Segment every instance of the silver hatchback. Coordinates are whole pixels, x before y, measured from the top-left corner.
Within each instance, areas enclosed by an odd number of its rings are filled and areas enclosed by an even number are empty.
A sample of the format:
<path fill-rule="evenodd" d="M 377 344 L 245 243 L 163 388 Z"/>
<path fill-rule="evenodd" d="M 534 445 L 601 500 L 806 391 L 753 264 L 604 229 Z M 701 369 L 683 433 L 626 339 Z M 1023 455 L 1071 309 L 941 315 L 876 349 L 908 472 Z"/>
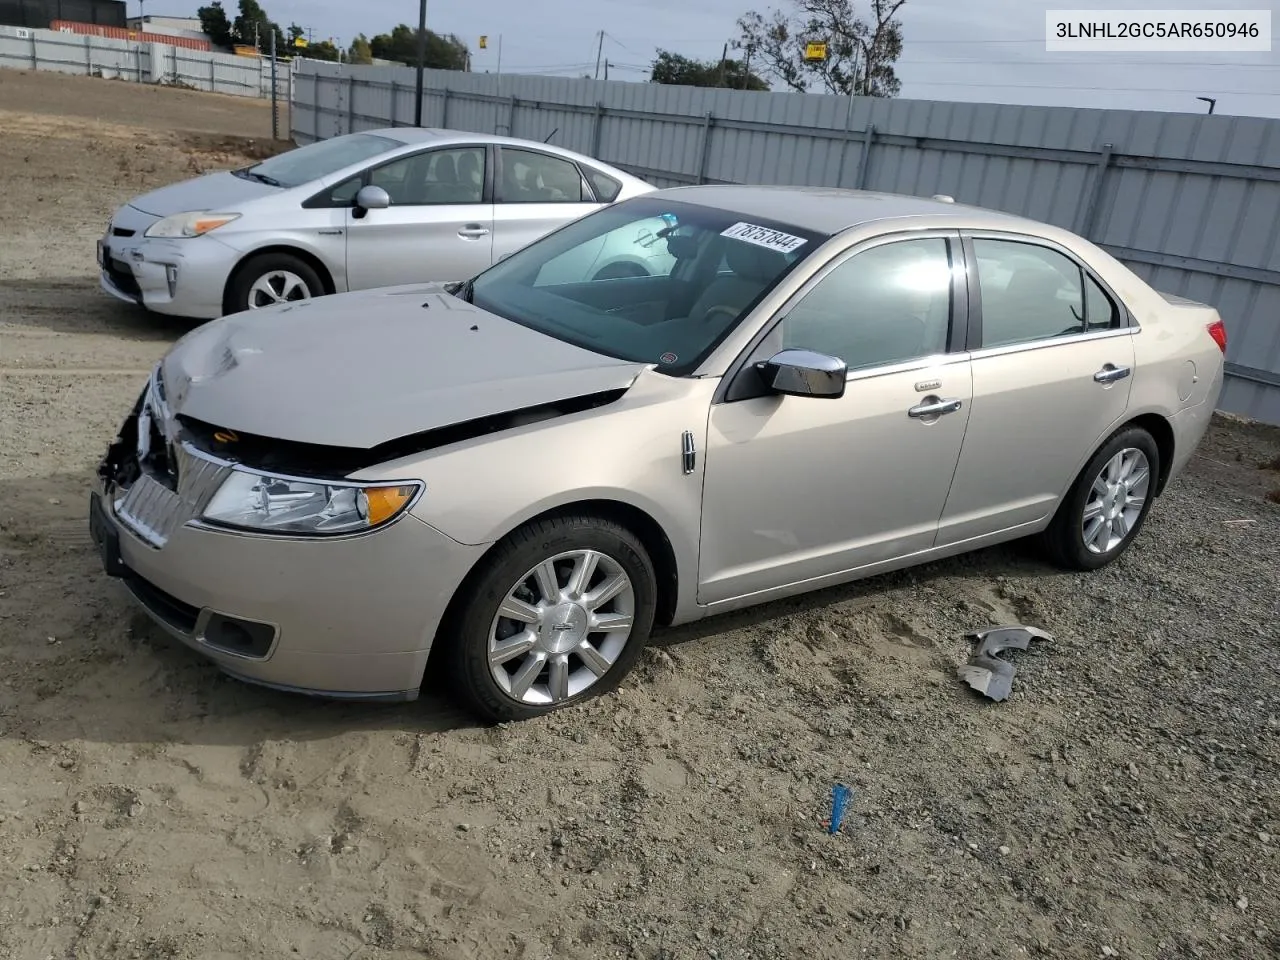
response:
<path fill-rule="evenodd" d="M 138 196 L 115 212 L 97 249 L 102 285 L 108 293 L 160 313 L 200 319 L 333 293 L 407 283 L 464 280 L 550 231 L 610 203 L 653 191 L 653 185 L 591 158 L 540 142 L 437 129 L 389 128 L 345 135 L 302 147 L 245 168 L 202 176 Z M 594 251 L 593 276 L 648 276 L 648 246 L 641 235 L 618 247 Z M 658 221 L 647 230 L 650 236 L 665 225 Z"/>

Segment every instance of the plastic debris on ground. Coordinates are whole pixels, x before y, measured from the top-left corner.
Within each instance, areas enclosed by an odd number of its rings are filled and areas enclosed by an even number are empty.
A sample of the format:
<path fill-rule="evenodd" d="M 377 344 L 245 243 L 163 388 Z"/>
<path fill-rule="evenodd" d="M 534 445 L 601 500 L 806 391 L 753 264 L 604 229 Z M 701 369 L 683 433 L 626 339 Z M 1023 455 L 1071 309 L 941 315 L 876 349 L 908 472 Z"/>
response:
<path fill-rule="evenodd" d="M 966 634 L 967 638 L 978 644 L 970 661 L 958 668 L 958 676 L 973 689 L 994 701 L 1003 701 L 1009 696 L 1016 671 L 1014 666 L 997 655 L 1008 649 L 1026 650 L 1032 640 L 1052 641 L 1053 636 L 1038 628 L 1020 625 L 1011 625 L 984 629 Z"/>

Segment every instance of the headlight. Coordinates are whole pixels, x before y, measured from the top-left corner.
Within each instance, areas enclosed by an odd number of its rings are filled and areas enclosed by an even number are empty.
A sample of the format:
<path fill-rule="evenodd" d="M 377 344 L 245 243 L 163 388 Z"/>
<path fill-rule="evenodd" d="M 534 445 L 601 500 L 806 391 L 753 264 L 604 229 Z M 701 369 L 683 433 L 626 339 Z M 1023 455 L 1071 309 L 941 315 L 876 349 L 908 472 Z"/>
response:
<path fill-rule="evenodd" d="M 189 212 L 166 217 L 145 230 L 144 236 L 150 238 L 190 238 L 200 236 L 239 218 L 241 214 L 235 213 Z"/>
<path fill-rule="evenodd" d="M 421 489 L 419 483 L 374 485 L 303 480 L 250 472 L 237 469 L 226 479 L 203 511 L 202 519 L 212 524 L 270 533 L 292 535 L 340 535 L 372 530 L 393 520 L 411 504 Z"/>

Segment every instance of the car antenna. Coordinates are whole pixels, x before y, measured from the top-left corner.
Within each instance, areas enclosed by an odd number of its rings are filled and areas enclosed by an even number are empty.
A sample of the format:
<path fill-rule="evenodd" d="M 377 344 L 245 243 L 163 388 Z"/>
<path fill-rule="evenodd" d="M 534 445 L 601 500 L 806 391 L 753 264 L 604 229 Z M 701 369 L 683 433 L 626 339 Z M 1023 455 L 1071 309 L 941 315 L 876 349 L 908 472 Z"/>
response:
<path fill-rule="evenodd" d="M 554 129 L 548 137 L 544 139 L 543 143 L 548 143 L 555 135 L 558 131 L 558 127 Z"/>

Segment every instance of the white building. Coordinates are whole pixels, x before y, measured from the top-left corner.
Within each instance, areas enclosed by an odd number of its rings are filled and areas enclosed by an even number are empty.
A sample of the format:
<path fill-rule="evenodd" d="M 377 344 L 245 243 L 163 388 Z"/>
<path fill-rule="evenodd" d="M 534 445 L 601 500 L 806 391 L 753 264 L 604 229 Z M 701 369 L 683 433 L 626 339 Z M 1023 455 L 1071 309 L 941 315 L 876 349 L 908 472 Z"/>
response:
<path fill-rule="evenodd" d="M 196 17 L 177 17 L 145 15 L 127 18 L 128 29 L 135 31 L 183 37 L 200 40 L 211 41 L 203 31 L 201 21 Z"/>

